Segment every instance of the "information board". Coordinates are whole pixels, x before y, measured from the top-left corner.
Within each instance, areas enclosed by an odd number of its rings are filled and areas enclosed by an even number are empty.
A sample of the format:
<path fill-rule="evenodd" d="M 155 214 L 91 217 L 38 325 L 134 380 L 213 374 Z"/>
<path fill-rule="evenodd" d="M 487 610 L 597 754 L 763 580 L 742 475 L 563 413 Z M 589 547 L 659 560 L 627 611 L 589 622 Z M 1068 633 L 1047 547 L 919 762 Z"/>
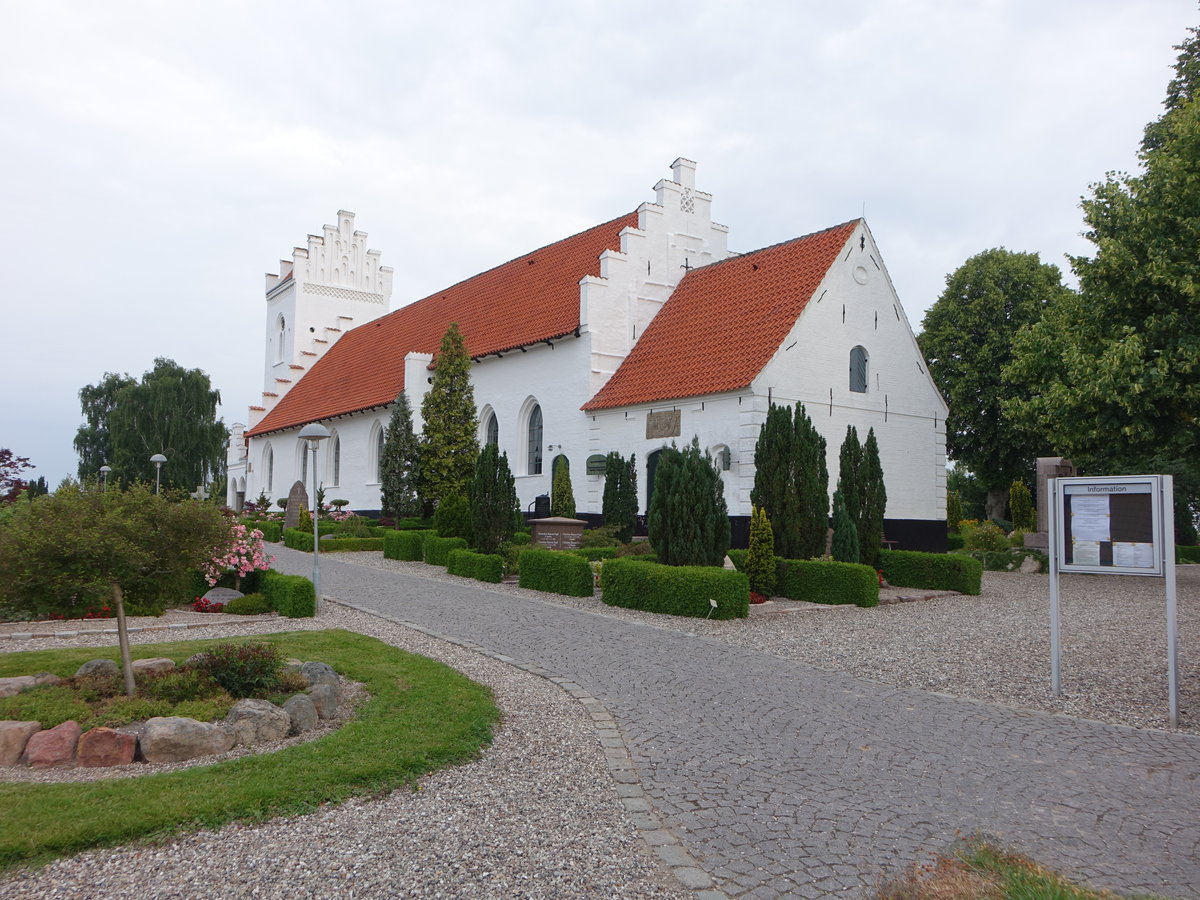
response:
<path fill-rule="evenodd" d="M 1057 546 L 1060 571 L 1161 576 L 1163 572 L 1161 494 L 1159 476 L 1116 476 L 1105 478 L 1056 478 L 1060 542 Z"/>

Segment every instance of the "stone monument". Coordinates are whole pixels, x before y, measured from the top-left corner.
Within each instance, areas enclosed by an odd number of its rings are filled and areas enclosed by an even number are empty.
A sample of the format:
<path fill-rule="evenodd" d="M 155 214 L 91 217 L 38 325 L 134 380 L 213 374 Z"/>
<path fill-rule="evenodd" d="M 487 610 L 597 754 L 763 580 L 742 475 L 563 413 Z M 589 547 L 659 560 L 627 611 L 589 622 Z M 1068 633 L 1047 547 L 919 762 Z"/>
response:
<path fill-rule="evenodd" d="M 289 491 L 285 512 L 284 529 L 298 527 L 301 509 L 309 507 L 307 491 L 303 483 L 297 480 Z"/>
<path fill-rule="evenodd" d="M 1072 477 L 1077 473 L 1073 461 L 1059 457 L 1039 457 L 1036 462 L 1036 497 L 1037 531 L 1025 534 L 1024 547 L 1045 552 L 1049 549 L 1048 534 L 1048 487 L 1047 482 L 1049 478 Z"/>

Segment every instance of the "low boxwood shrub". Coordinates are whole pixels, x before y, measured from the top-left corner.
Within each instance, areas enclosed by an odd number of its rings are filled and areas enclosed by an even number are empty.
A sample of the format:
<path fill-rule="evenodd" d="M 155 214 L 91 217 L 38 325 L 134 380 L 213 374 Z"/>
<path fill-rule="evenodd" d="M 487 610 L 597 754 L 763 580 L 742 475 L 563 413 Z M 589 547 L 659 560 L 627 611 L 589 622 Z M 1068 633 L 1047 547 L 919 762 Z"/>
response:
<path fill-rule="evenodd" d="M 304 576 L 288 575 L 270 570 L 263 575 L 261 590 L 273 608 L 282 616 L 295 618 L 304 617 L 312 617 L 315 613 L 315 592 L 312 582 Z"/>
<path fill-rule="evenodd" d="M 284 530 L 283 535 L 283 542 L 286 547 L 303 552 L 312 552 L 313 544 L 313 536 L 311 531 L 302 530 L 297 528 L 289 528 Z"/>
<path fill-rule="evenodd" d="M 250 593 L 241 597 L 233 598 L 225 603 L 222 611 L 229 614 L 248 615 L 259 615 L 273 611 L 270 602 L 263 593 Z"/>
<path fill-rule="evenodd" d="M 881 565 L 884 578 L 889 584 L 897 586 L 956 591 L 960 593 L 975 595 L 980 594 L 983 567 L 980 561 L 959 553 L 943 554 L 896 550 L 882 550 L 881 555 Z"/>
<path fill-rule="evenodd" d="M 713 567 L 670 566 L 646 563 L 644 558 L 614 558 L 604 562 L 601 570 L 602 600 L 608 605 L 673 615 L 728 619 L 747 617 L 749 604 L 749 581 L 744 573 Z M 717 601 L 715 610 L 709 600 Z"/>
<path fill-rule="evenodd" d="M 964 536 L 960 533 L 955 532 L 947 534 L 947 549 L 951 551 L 962 549 L 964 545 Z"/>
<path fill-rule="evenodd" d="M 616 557 L 617 553 L 616 547 L 610 546 L 595 546 L 591 547 L 583 547 L 574 549 L 567 551 L 580 556 L 590 561 L 595 561 L 611 559 Z"/>
<path fill-rule="evenodd" d="M 520 570 L 519 585 L 524 588 L 581 597 L 591 597 L 594 592 L 594 576 L 588 560 L 571 552 L 548 550 L 529 546 L 520 555 Z"/>
<path fill-rule="evenodd" d="M 826 559 L 806 560 L 779 560 L 777 564 L 778 583 L 776 589 L 777 595 L 792 599 L 824 604 L 854 604 L 861 607 L 875 607 L 879 600 L 879 586 L 878 573 L 872 567 L 856 563 L 847 563 Z"/>
<path fill-rule="evenodd" d="M 448 573 L 491 583 L 499 583 L 502 579 L 504 567 L 504 560 L 499 554 L 484 554 L 465 549 L 454 549 L 448 554 L 447 569 Z"/>
<path fill-rule="evenodd" d="M 424 539 L 424 560 L 427 564 L 443 566 L 447 566 L 449 553 L 453 550 L 467 548 L 468 544 L 466 538 L 456 537 L 441 537 L 431 533 Z"/>
<path fill-rule="evenodd" d="M 424 542 L 427 537 L 436 534 L 430 529 L 415 530 L 389 531 L 384 538 L 384 554 L 385 558 L 408 561 L 424 561 Z"/>
<path fill-rule="evenodd" d="M 326 552 L 352 552 L 383 551 L 385 538 L 379 537 L 330 537 L 321 539 L 321 551 Z"/>
<path fill-rule="evenodd" d="M 1186 546 L 1176 545 L 1176 559 L 1177 563 L 1200 563 L 1200 546 Z"/>

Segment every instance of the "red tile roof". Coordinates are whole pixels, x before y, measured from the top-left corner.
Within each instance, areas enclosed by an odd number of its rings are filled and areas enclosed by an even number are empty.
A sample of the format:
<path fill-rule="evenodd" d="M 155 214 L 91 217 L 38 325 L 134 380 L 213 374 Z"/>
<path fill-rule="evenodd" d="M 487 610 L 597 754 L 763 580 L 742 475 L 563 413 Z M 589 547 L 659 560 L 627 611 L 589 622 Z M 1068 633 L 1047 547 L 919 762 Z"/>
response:
<path fill-rule="evenodd" d="M 532 252 L 346 332 L 268 414 L 247 435 L 258 435 L 392 403 L 404 386 L 404 355 L 410 352 L 436 353 L 448 324 L 457 321 L 471 355 L 479 357 L 571 333 L 580 326 L 579 281 L 586 275 L 599 276 L 599 255 L 606 249 L 620 250 L 620 229 L 637 226 L 636 211 Z"/>
<path fill-rule="evenodd" d="M 589 411 L 732 391 L 748 387 L 782 343 L 850 237 L 859 219 L 806 236 L 693 270 L 684 277 L 607 384 L 582 408 Z"/>

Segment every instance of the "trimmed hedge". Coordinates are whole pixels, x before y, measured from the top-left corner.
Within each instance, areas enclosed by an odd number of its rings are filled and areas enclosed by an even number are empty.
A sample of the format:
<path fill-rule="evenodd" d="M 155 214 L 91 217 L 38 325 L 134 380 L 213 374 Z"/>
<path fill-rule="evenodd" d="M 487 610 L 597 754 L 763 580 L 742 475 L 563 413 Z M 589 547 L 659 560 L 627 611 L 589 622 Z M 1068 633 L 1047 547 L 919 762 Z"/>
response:
<path fill-rule="evenodd" d="M 496 554 L 484 554 L 465 549 L 454 549 L 448 554 L 447 569 L 448 573 L 491 583 L 499 583 L 502 579 L 504 567 L 504 559 Z"/>
<path fill-rule="evenodd" d="M 384 537 L 384 554 L 385 558 L 408 561 L 424 561 L 424 543 L 426 538 L 436 533 L 429 529 L 422 530 L 391 530 Z"/>
<path fill-rule="evenodd" d="M 326 552 L 377 551 L 384 551 L 386 538 L 366 537 L 323 537 L 321 541 L 321 551 Z M 297 529 L 287 529 L 284 533 L 284 544 L 289 548 L 304 552 L 313 552 L 313 537 L 311 533 Z"/>
<path fill-rule="evenodd" d="M 456 549 L 467 549 L 468 543 L 465 538 L 457 537 L 441 537 L 431 533 L 424 539 L 424 562 L 431 565 L 447 566 L 450 552 Z"/>
<path fill-rule="evenodd" d="M 583 548 L 578 548 L 567 551 L 590 561 L 598 561 L 616 558 L 617 552 L 615 547 L 587 547 Z"/>
<path fill-rule="evenodd" d="M 594 576 L 589 561 L 574 553 L 529 547 L 520 554 L 520 566 L 519 585 L 525 588 L 580 597 L 593 597 L 595 586 Z"/>
<path fill-rule="evenodd" d="M 251 519 L 240 519 L 240 523 L 246 527 L 247 531 L 251 531 L 256 529 L 261 531 L 263 535 L 263 540 L 269 542 L 279 542 L 282 536 L 283 526 L 280 522 L 273 520 L 265 520 L 259 521 Z"/>
<path fill-rule="evenodd" d="M 304 576 L 282 574 L 270 569 L 263 575 L 261 589 L 273 608 L 282 616 L 295 618 L 304 617 L 311 617 L 315 615 L 315 592 L 312 582 Z"/>
<path fill-rule="evenodd" d="M 801 560 L 781 560 L 777 564 L 778 582 L 775 594 L 792 599 L 829 605 L 852 604 L 862 607 L 875 607 L 879 601 L 879 583 L 877 571 L 868 565 L 823 559 Z"/>
<path fill-rule="evenodd" d="M 713 567 L 648 565 L 640 559 L 629 557 L 604 561 L 601 572 L 602 600 L 607 605 L 673 615 L 720 619 L 744 618 L 748 615 L 749 599 L 749 581 L 744 573 Z M 715 600 L 718 606 L 713 610 L 709 600 Z"/>
<path fill-rule="evenodd" d="M 983 567 L 981 562 L 961 554 L 942 554 L 895 550 L 882 550 L 881 555 L 881 565 L 884 578 L 888 583 L 897 586 L 956 591 L 961 594 L 980 595 Z"/>
<path fill-rule="evenodd" d="M 1186 546 L 1176 545 L 1176 563 L 1195 563 L 1200 564 L 1200 546 L 1190 545 L 1192 546 Z"/>

